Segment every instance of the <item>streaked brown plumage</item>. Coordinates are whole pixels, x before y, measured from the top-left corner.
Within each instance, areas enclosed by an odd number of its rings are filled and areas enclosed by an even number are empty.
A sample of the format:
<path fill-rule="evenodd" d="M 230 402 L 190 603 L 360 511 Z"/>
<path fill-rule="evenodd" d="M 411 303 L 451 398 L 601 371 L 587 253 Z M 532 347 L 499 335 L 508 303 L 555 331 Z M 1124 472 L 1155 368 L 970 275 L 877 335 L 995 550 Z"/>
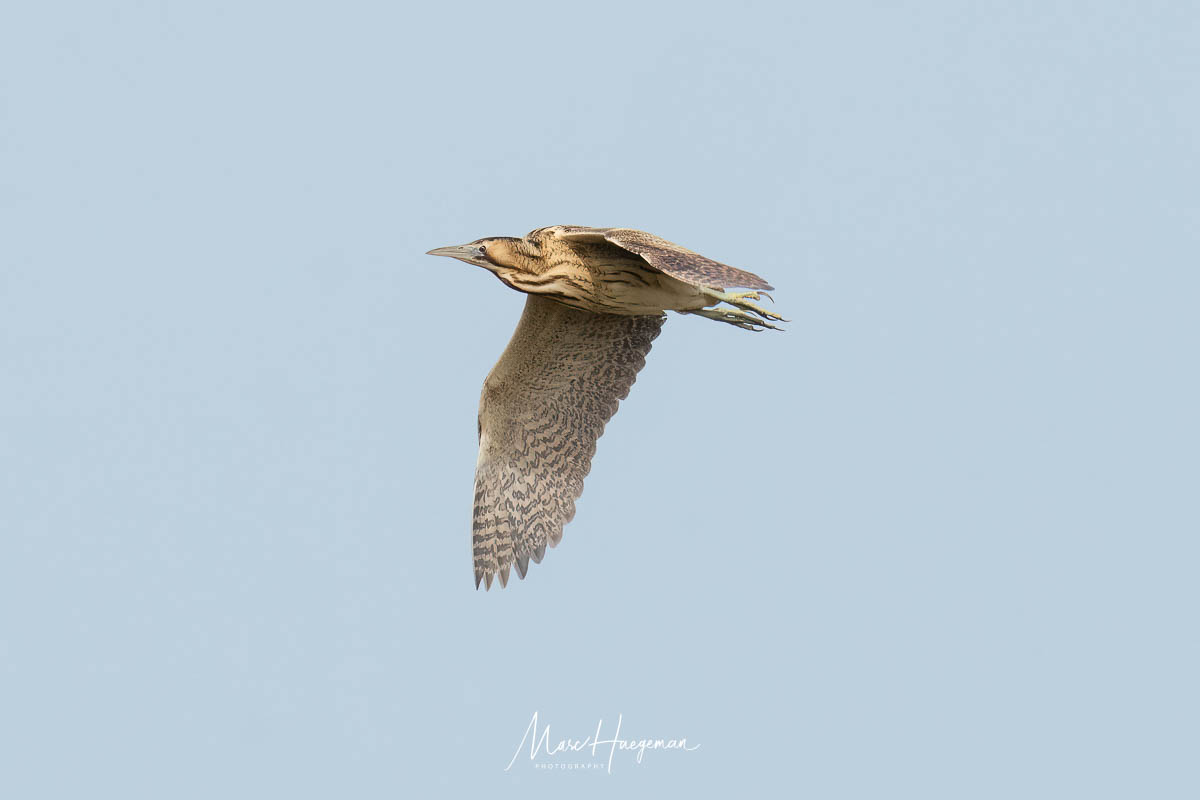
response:
<path fill-rule="evenodd" d="M 632 229 L 555 226 L 535 230 L 523 238 L 491 237 L 460 246 L 435 249 L 428 254 L 453 257 L 488 269 L 507 285 L 530 295 L 512 340 L 484 382 L 478 418 L 480 446 L 476 471 L 473 534 L 475 584 L 489 587 L 496 576 L 504 587 L 513 566 L 524 579 L 530 558 L 536 563 L 561 540 L 563 525 L 571 520 L 600 434 L 629 391 L 669 310 L 704 316 L 750 330 L 772 329 L 782 318 L 752 302 L 771 286 L 758 276 L 712 260 L 653 235 Z M 756 290 L 744 293 L 727 292 L 736 286 Z"/>

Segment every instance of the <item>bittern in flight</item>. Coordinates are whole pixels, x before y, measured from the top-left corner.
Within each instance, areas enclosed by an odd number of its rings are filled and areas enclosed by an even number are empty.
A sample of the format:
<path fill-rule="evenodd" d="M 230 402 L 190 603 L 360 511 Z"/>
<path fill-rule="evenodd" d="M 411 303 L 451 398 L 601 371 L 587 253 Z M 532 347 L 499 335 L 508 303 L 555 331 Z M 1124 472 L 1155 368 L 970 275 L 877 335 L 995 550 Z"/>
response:
<path fill-rule="evenodd" d="M 599 436 L 630 388 L 665 320 L 664 310 L 703 316 L 749 330 L 779 329 L 772 323 L 783 319 L 753 302 L 772 286 L 758 276 L 712 260 L 653 235 L 633 229 L 556 226 L 534 230 L 523 238 L 495 237 L 429 251 L 429 255 L 448 256 L 487 269 L 508 286 L 530 295 L 513 337 L 483 384 L 478 419 L 479 455 L 476 468 L 473 531 L 475 585 L 489 587 L 496 576 L 505 587 L 512 566 L 524 579 L 531 558 L 537 564 L 561 539 L 563 526 L 572 519 Z M 754 290 L 741 293 L 727 291 L 738 287 Z"/>

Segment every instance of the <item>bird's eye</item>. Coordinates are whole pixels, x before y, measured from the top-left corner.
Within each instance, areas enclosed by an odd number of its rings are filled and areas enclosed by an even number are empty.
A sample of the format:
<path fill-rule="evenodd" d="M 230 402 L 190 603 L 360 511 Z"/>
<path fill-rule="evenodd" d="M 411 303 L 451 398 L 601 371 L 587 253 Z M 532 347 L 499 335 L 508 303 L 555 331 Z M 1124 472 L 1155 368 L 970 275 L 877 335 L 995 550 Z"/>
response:
<path fill-rule="evenodd" d="M 481 245 L 478 249 L 481 255 L 485 255 L 486 253 L 486 246 Z"/>

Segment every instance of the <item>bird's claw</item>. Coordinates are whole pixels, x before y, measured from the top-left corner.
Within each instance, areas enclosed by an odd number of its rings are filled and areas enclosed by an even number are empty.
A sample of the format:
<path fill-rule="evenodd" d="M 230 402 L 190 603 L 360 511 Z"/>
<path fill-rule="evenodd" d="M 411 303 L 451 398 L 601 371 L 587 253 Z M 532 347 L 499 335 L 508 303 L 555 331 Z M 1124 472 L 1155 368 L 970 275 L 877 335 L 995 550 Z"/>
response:
<path fill-rule="evenodd" d="M 705 308 L 687 312 L 727 323 L 743 329 L 758 332 L 768 328 L 775 330 L 782 330 L 782 329 L 759 317 L 738 308 Z"/>
<path fill-rule="evenodd" d="M 756 324 L 779 330 L 774 325 L 770 325 L 768 321 L 775 321 L 788 322 L 782 316 L 761 307 L 752 301 L 764 296 L 774 302 L 773 298 L 765 292 L 757 291 L 739 293 L 713 292 L 711 296 L 736 308 L 743 312 L 749 312 L 760 317 L 761 321 L 753 317 L 749 318 Z"/>

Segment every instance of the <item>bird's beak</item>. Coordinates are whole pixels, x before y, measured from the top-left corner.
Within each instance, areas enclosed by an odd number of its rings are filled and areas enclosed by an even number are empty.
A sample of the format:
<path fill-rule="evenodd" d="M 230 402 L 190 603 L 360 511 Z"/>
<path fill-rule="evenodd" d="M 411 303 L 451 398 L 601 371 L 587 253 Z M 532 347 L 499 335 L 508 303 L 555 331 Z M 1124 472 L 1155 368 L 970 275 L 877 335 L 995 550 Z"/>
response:
<path fill-rule="evenodd" d="M 437 248 L 427 251 L 426 255 L 441 256 L 462 259 L 469 259 L 472 255 L 473 248 L 467 245 L 461 245 L 459 246 L 453 246 Z"/>
<path fill-rule="evenodd" d="M 479 244 L 464 245 L 436 248 L 427 252 L 428 255 L 450 257 L 478 266 L 488 267 L 492 266 L 481 253 Z"/>

